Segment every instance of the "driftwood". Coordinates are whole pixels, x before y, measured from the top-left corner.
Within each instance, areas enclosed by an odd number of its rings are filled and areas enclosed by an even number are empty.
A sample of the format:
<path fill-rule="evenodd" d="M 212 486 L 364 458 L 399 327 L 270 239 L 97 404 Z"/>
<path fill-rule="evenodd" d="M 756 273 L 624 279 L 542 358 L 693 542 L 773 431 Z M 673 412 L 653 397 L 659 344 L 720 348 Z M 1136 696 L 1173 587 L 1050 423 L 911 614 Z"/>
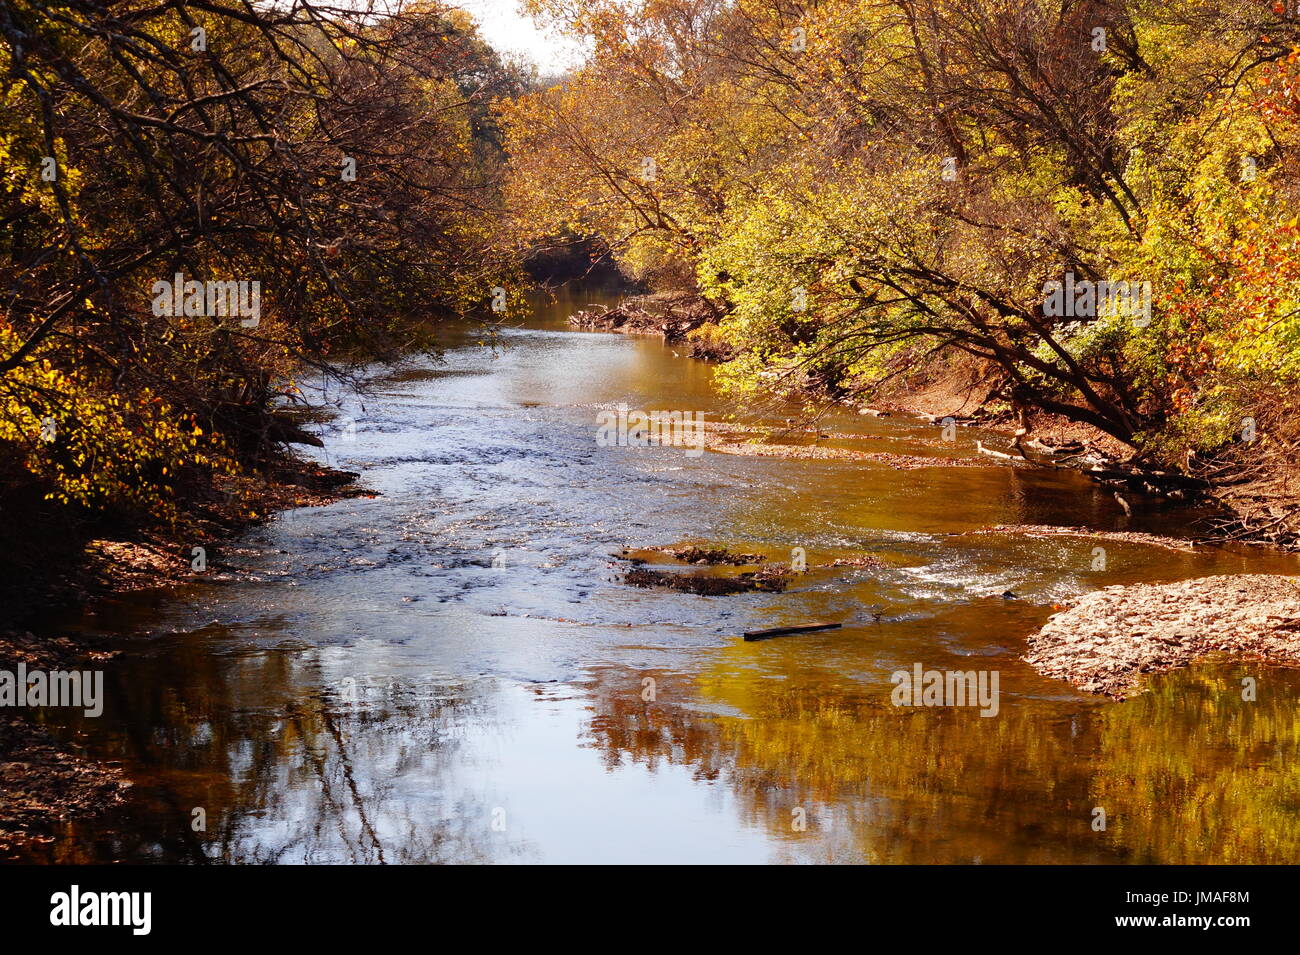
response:
<path fill-rule="evenodd" d="M 767 639 L 772 637 L 840 628 L 842 623 L 831 623 L 822 622 L 816 623 L 743 632 L 745 641 L 753 641 Z"/>
<path fill-rule="evenodd" d="M 1026 458 L 1021 455 L 1014 455 L 989 449 L 984 447 L 981 441 L 976 440 L 976 448 L 979 453 L 1000 459 L 1019 461 L 1025 461 L 1029 463 L 1035 463 Z"/>

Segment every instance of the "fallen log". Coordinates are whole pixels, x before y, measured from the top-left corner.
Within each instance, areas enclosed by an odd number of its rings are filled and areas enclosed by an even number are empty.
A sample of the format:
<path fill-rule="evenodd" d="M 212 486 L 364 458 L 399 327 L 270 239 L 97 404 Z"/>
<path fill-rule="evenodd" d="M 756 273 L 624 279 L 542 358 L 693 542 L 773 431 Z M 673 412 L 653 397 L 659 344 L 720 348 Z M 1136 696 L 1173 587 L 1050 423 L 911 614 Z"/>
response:
<path fill-rule="evenodd" d="M 1203 479 L 1165 470 L 1131 470 L 1105 466 L 1087 458 L 1093 451 L 1085 449 L 1081 452 L 1069 453 L 1057 458 L 1038 459 L 1028 456 L 1020 445 L 1014 445 L 1021 451 L 1020 455 L 1004 453 L 985 447 L 981 441 L 976 441 L 976 450 L 981 454 L 1000 459 L 1026 463 L 1040 467 L 1076 471 L 1100 483 L 1124 483 L 1132 490 L 1140 493 L 1169 495 L 1175 491 L 1204 491 L 1212 485 Z M 1034 440 L 1024 443 L 1034 448 Z"/>
<path fill-rule="evenodd" d="M 1026 461 L 1027 459 L 1021 455 L 1014 455 L 990 449 L 983 446 L 982 442 L 977 440 L 976 444 L 976 448 L 979 453 L 1001 459 L 1017 461 Z"/>
<path fill-rule="evenodd" d="M 744 632 L 743 636 L 745 641 L 756 641 L 778 636 L 841 628 L 842 623 L 833 623 L 822 622 L 809 624 L 749 631 Z"/>

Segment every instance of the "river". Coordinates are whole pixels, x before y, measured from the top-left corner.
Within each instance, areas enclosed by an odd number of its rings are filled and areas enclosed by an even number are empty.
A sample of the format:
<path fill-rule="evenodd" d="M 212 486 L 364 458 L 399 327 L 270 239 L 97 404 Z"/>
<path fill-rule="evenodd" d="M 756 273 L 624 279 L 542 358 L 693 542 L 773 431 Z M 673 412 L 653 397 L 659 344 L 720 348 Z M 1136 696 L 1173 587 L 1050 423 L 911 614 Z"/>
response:
<path fill-rule="evenodd" d="M 1106 541 L 1106 569 L 1094 570 L 1096 539 L 963 534 L 996 524 L 1057 524 L 1155 532 L 1180 528 L 1187 516 L 1172 510 L 1126 518 L 1109 494 L 1075 475 L 1003 467 L 895 469 L 863 461 L 799 460 L 597 445 L 596 414 L 625 401 L 633 409 L 703 411 L 716 421 L 735 410 L 712 391 L 710 368 L 653 339 L 571 331 L 563 320 L 576 308 L 607 295 L 567 292 L 484 348 L 474 328 L 448 328 L 445 355 L 383 376 L 365 398 L 345 395 L 340 418 L 325 427 L 324 461 L 359 472 L 377 495 L 288 512 L 214 553 L 210 580 L 178 591 L 100 605 L 58 622 L 64 631 L 109 635 L 122 654 L 107 667 L 107 705 L 98 719 L 43 714 L 54 732 L 94 756 L 121 762 L 135 783 L 126 808 L 96 820 L 68 824 L 53 842 L 27 847 L 25 858 L 44 861 L 407 862 L 823 862 L 924 863 L 1293 862 L 1300 849 L 1299 672 L 1214 660 L 1151 680 L 1149 691 L 1124 703 L 1105 702 L 1038 675 L 1019 659 L 1026 637 L 1066 600 L 1104 585 L 1242 572 L 1300 573 L 1293 557 L 1242 548 L 1186 552 Z M 880 566 L 813 569 L 786 592 L 710 597 L 629 587 L 619 581 L 621 549 L 698 541 L 786 561 L 801 546 L 810 565 L 870 554 Z M 925 669 L 998 671 L 1000 711 L 892 706 L 892 672 Z M 823 430 L 858 435 L 869 449 L 924 456 L 974 455 L 979 432 L 961 428 L 954 443 L 920 420 L 866 418 L 843 410 L 822 419 Z M 812 620 L 843 621 L 841 629 L 745 643 L 742 630 Z M 1258 700 L 1240 700 L 1245 676 L 1258 679 Z"/>

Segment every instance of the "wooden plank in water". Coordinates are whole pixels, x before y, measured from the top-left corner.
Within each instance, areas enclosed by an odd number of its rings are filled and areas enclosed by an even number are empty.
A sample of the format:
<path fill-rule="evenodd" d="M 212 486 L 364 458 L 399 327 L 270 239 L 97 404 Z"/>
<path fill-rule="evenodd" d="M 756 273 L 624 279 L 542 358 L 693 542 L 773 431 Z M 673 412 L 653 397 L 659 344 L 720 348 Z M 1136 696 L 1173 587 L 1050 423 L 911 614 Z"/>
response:
<path fill-rule="evenodd" d="M 749 631 L 744 632 L 743 636 L 746 641 L 760 640 L 778 636 L 840 628 L 843 624 L 839 623 L 818 622 L 808 624 Z"/>

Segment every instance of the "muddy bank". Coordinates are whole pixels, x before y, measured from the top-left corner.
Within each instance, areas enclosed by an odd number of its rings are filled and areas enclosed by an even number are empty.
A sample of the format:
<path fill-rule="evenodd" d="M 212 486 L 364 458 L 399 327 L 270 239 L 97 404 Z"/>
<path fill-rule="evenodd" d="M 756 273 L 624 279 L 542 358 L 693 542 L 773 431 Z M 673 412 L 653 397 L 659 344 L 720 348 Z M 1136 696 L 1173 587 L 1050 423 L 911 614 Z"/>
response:
<path fill-rule="evenodd" d="M 1189 454 L 1186 463 L 1190 473 L 1202 476 L 1213 483 L 1211 495 L 1222 507 L 1223 514 L 1214 522 L 1216 535 L 1224 539 L 1271 543 L 1292 551 L 1300 551 L 1300 424 L 1277 409 L 1262 410 L 1253 440 L 1237 440 L 1214 454 Z"/>
<path fill-rule="evenodd" d="M 870 386 L 847 403 L 865 413 L 901 413 L 918 415 L 937 421 L 950 417 L 957 421 L 1012 435 L 1024 427 L 1027 436 L 1050 446 L 1079 445 L 1111 460 L 1123 460 L 1133 454 L 1133 449 L 1093 426 L 1071 421 L 1061 416 L 1032 408 L 1014 408 L 1003 394 L 1005 382 L 1000 372 L 987 364 L 965 357 L 944 359 L 931 359 L 897 373 L 878 385 Z"/>
<path fill-rule="evenodd" d="M 1069 681 L 1081 690 L 1121 699 L 1138 691 L 1142 674 L 1162 672 L 1187 665 L 1198 657 L 1219 653 L 1275 664 L 1300 665 L 1300 577 L 1264 575 L 1235 575 L 1200 578 L 1176 583 L 1109 587 L 1086 596 L 1071 608 L 1053 616 L 1038 633 L 1029 638 L 1025 660 L 1045 675 Z"/>
<path fill-rule="evenodd" d="M 1236 440 L 1211 454 L 1188 453 L 1183 461 L 1167 462 L 1165 470 L 1133 466 L 1137 451 L 1096 428 L 1033 408 L 1014 408 L 1007 400 L 997 371 L 968 357 L 924 362 L 844 402 L 866 414 L 918 413 L 936 423 L 947 417 L 1009 436 L 1004 451 L 1015 452 L 1020 444 L 1040 464 L 1044 450 L 1074 447 L 1090 460 L 1079 470 L 1122 493 L 1125 507 L 1138 509 L 1165 498 L 1208 505 L 1218 511 L 1195 528 L 1196 537 L 1208 541 L 1265 544 L 1300 553 L 1300 470 L 1297 466 L 1300 443 L 1300 425 L 1287 417 L 1263 410 L 1252 442 Z M 1091 466 L 1108 473 L 1090 474 Z"/>
<path fill-rule="evenodd" d="M 652 294 L 633 296 L 613 307 L 598 306 L 577 312 L 569 318 L 569 325 L 582 330 L 661 336 L 668 345 L 680 346 L 688 356 L 713 361 L 724 361 L 731 357 L 731 349 L 714 333 L 720 314 L 717 308 L 700 296 L 686 292 L 660 292 Z"/>
<path fill-rule="evenodd" d="M 991 455 L 1038 466 L 1069 466 L 1113 489 L 1127 512 L 1168 501 L 1206 505 L 1216 510 L 1193 527 L 1197 541 L 1264 544 L 1300 552 L 1300 469 L 1296 469 L 1300 424 L 1275 416 L 1261 422 L 1255 442 L 1236 442 L 1211 455 L 1187 454 L 1185 460 L 1159 467 L 1139 461 L 1135 449 L 1091 426 L 1030 407 L 1013 407 L 1006 398 L 997 371 L 979 362 L 961 358 L 931 361 L 899 373 L 843 403 L 869 415 L 917 414 L 936 424 L 947 418 L 1009 436 L 1006 445 Z"/>

